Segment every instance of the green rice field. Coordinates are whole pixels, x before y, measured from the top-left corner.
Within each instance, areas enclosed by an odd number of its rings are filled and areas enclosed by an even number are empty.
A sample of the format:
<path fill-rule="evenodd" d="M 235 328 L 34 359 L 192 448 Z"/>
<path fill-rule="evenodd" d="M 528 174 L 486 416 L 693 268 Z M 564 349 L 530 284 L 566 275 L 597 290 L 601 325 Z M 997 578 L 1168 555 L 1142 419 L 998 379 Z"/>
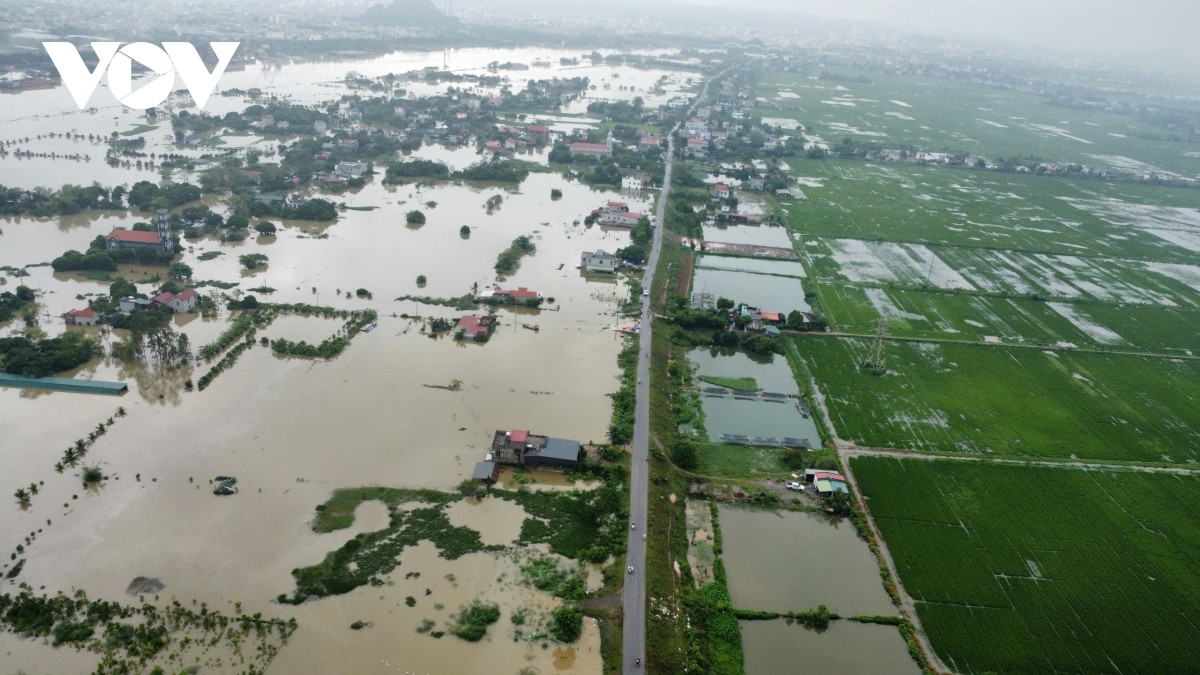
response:
<path fill-rule="evenodd" d="M 1181 326 L 1200 328 L 1200 309 L 1189 307 L 1169 307 L 1099 302 L 1041 302 L 1022 297 L 1001 297 L 961 293 L 927 292 L 912 289 L 876 287 L 829 283 L 814 286 L 823 315 L 836 331 L 874 333 L 879 317 L 887 319 L 888 335 L 937 339 L 983 341 L 991 337 L 1007 343 L 1055 345 L 1064 342 L 1087 348 L 1145 351 L 1160 353 L 1200 354 L 1200 329 L 1181 330 Z"/>
<path fill-rule="evenodd" d="M 919 617 L 936 653 L 953 671 L 967 673 L 1050 673 L 1194 672 L 1200 656 L 1200 518 L 1200 481 L 1196 477 L 1121 471 L 1107 472 L 946 460 L 903 460 L 861 456 L 850 461 L 868 506 L 892 554 L 905 589 L 914 598 Z"/>
<path fill-rule="evenodd" d="M 776 73 L 760 78 L 757 93 L 759 105 L 748 114 L 757 118 L 795 120 L 805 125 L 812 138 L 832 145 L 847 137 L 889 145 L 909 145 L 931 151 L 949 151 L 980 155 L 991 159 L 1019 155 L 1035 155 L 1056 161 L 1117 169 L 1177 173 L 1190 176 L 1200 173 L 1200 159 L 1187 153 L 1192 149 L 1188 144 L 1163 138 L 1163 129 L 1138 121 L 1134 116 L 1059 106 L 1029 93 L 933 77 L 865 71 L 838 67 L 829 69 L 839 80 L 819 79 L 820 68 L 806 73 Z"/>
<path fill-rule="evenodd" d="M 863 239 L 1005 249 L 1033 253 L 1173 261 L 1192 260 L 1200 249 L 1200 238 L 1195 231 L 1200 222 L 1200 190 L 893 163 L 788 158 L 791 174 L 802 177 L 803 200 L 781 199 L 777 202 L 790 228 L 806 236 L 834 236 Z"/>
<path fill-rule="evenodd" d="M 1144 462 L 1193 462 L 1200 456 L 1200 361 L 964 344 L 890 341 L 886 348 L 887 375 L 878 376 L 857 368 L 868 355 L 870 340 L 791 337 L 801 367 L 813 376 L 826 399 L 833 427 L 839 436 L 866 446 L 949 452 L 992 453 L 1011 456 L 1121 460 Z"/>

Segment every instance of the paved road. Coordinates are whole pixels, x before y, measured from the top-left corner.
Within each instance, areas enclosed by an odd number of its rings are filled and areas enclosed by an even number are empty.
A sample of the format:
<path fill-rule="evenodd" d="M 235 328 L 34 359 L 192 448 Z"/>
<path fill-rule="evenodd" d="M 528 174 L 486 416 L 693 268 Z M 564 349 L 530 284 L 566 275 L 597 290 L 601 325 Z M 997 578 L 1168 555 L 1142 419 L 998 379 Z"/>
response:
<path fill-rule="evenodd" d="M 632 459 L 630 503 L 630 529 L 628 538 L 626 564 L 634 570 L 627 574 L 623 592 L 623 672 L 629 674 L 640 673 L 645 667 L 635 665 L 635 660 L 645 661 L 645 635 L 646 599 L 645 576 L 647 512 L 648 494 L 650 356 L 652 329 L 651 297 L 644 296 L 641 312 L 634 429 L 632 444 Z M 652 244 L 642 288 L 650 289 L 658 262 L 665 223 L 665 208 L 670 188 L 674 154 L 674 135 L 679 127 L 679 122 L 667 133 L 668 143 L 662 192 L 659 197 L 656 215 L 658 225 L 654 227 Z M 689 109 L 689 116 L 706 97 L 710 79 Z M 720 78 L 727 70 L 711 79 Z"/>
<path fill-rule="evenodd" d="M 623 672 L 634 673 L 642 669 L 635 665 L 635 660 L 643 659 L 645 651 L 645 622 L 646 608 L 645 569 L 648 493 L 650 352 L 653 321 L 650 298 L 643 295 L 640 326 L 634 430 L 632 444 L 630 510 L 631 529 L 627 546 L 626 564 L 634 569 L 633 573 L 627 575 L 623 591 Z M 657 212 L 658 225 L 654 228 L 652 248 L 647 263 L 647 268 L 642 288 L 651 289 L 661 247 L 666 202 L 670 187 L 674 146 L 673 129 L 668 136 L 668 146 L 662 192 L 659 198 Z"/>

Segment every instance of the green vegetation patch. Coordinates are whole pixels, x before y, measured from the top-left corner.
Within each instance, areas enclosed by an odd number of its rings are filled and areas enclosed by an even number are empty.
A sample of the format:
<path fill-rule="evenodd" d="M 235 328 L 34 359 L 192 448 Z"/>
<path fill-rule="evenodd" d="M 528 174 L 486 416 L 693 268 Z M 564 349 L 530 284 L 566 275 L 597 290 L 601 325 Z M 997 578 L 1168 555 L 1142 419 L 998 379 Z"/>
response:
<path fill-rule="evenodd" d="M 859 368 L 869 353 L 871 340 L 793 337 L 789 355 L 800 359 L 827 399 L 832 424 L 840 435 L 862 445 L 948 452 L 999 453 L 1008 455 L 1172 462 L 1195 460 L 1200 443 L 1200 409 L 1192 403 L 1200 397 L 1200 362 L 1149 357 L 947 343 L 886 342 L 886 374 L 880 376 Z"/>
<path fill-rule="evenodd" d="M 699 375 L 697 379 L 707 383 L 740 391 L 757 391 L 761 390 L 755 378 L 751 377 L 727 377 L 707 375 Z"/>
<path fill-rule="evenodd" d="M 29 589 L 14 595 L 0 595 L 0 630 L 40 641 L 50 639 L 52 647 L 66 645 L 81 653 L 91 653 L 96 661 L 96 672 L 163 672 L 163 665 L 173 670 L 184 661 L 203 667 L 219 667 L 220 657 L 209 655 L 209 649 L 238 650 L 240 643 L 245 650 L 240 663 L 248 667 L 246 672 L 261 673 L 297 627 L 295 619 L 263 619 L 260 614 L 232 617 L 213 612 L 202 604 L 198 612 L 177 601 L 162 607 L 147 603 L 137 607 L 101 600 L 90 600 L 81 588 L 69 596 L 62 593 L 52 596 L 33 594 Z"/>
<path fill-rule="evenodd" d="M 406 547 L 428 540 L 438 548 L 441 557 L 452 560 L 471 552 L 500 549 L 483 545 L 476 530 L 451 525 L 443 507 L 462 498 L 459 494 L 434 491 L 376 487 L 337 490 L 326 504 L 318 505 L 313 527 L 315 532 L 327 532 L 348 527 L 353 521 L 353 510 L 363 501 L 378 500 L 388 508 L 389 524 L 385 529 L 358 535 L 336 550 L 329 553 L 322 562 L 312 566 L 291 570 L 296 582 L 296 589 L 290 598 L 283 594 L 278 597 L 278 601 L 298 604 L 308 598 L 344 594 L 366 584 L 383 585 L 382 578 L 396 568 L 399 556 Z"/>
<path fill-rule="evenodd" d="M 551 552 L 570 558 L 602 563 L 610 555 L 618 556 L 624 553 L 626 541 L 627 487 L 619 481 L 607 480 L 597 489 L 575 492 L 536 492 L 493 490 L 492 496 L 512 501 L 521 505 L 529 515 L 523 523 L 518 543 L 527 545 L 541 543 L 549 544 Z"/>
<path fill-rule="evenodd" d="M 497 604 L 487 604 L 476 601 L 461 610 L 457 621 L 450 629 L 451 633 L 465 640 L 474 642 L 480 640 L 486 633 L 487 627 L 497 621 L 500 616 L 500 610 Z"/>
<path fill-rule="evenodd" d="M 917 611 L 936 652 L 955 672 L 1134 672 L 1148 667 L 1164 672 L 1184 672 L 1200 661 L 1200 643 L 1193 638 L 1200 621 L 1200 480 L 1196 476 L 1128 471 L 1102 471 L 945 460 L 903 460 L 862 457 L 850 462 L 907 591 L 917 602 Z"/>
<path fill-rule="evenodd" d="M 540 590 L 546 591 L 560 598 L 575 600 L 581 599 L 586 595 L 582 579 L 579 575 L 567 569 L 551 558 L 544 557 L 533 560 L 527 565 L 522 566 L 521 570 L 527 582 Z"/>
<path fill-rule="evenodd" d="M 135 136 L 159 129 L 158 125 L 140 124 L 129 130 L 121 132 L 120 135 L 125 136 Z"/>
<path fill-rule="evenodd" d="M 522 256 L 531 255 L 536 251 L 536 246 L 528 235 L 522 235 L 515 238 L 509 247 L 500 253 L 494 266 L 495 271 L 499 274 L 504 275 L 513 273 L 518 269 Z"/>

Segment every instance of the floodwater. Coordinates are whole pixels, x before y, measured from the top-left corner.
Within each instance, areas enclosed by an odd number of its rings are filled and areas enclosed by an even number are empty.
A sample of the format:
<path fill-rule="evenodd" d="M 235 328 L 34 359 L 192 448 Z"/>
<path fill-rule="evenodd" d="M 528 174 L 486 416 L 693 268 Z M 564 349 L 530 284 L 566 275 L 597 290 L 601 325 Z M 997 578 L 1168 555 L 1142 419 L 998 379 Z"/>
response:
<path fill-rule="evenodd" d="M 739 271 L 771 275 L 777 275 L 802 278 L 807 275 L 802 263 L 780 260 L 712 255 L 702 255 L 697 258 L 696 268 Z"/>
<path fill-rule="evenodd" d="M 785 357 L 773 354 L 752 357 L 745 353 L 732 349 L 708 348 L 697 348 L 688 352 L 688 361 L 698 366 L 698 375 L 725 377 L 753 377 L 762 391 L 792 395 L 800 394 L 799 389 Z"/>
<path fill-rule="evenodd" d="M 703 239 L 709 241 L 783 248 L 791 249 L 791 242 L 787 229 L 782 226 L 764 224 L 760 225 L 736 225 L 714 224 L 709 223 L 703 226 Z"/>
<path fill-rule="evenodd" d="M 757 675 L 789 675 L 800 672 L 854 673 L 858 675 L 904 675 L 921 673 L 920 669 L 908 654 L 906 644 L 896 627 L 837 620 L 824 631 L 811 630 L 796 624 L 789 625 L 782 619 L 765 621 L 741 621 L 745 672 Z"/>
<path fill-rule="evenodd" d="M 291 569 L 316 563 L 356 533 L 383 527 L 387 516 L 381 504 L 363 504 L 351 529 L 319 535 L 310 531 L 314 509 L 337 488 L 364 484 L 452 490 L 486 454 L 494 430 L 517 428 L 588 442 L 605 439 L 622 339 L 604 328 L 618 323 L 617 302 L 628 294 L 624 280 L 592 282 L 576 271 L 580 251 L 626 246 L 629 232 L 575 224 L 610 198 L 648 209 L 654 198 L 593 189 L 553 174 L 533 174 L 519 186 L 449 184 L 385 188 L 376 181 L 331 199 L 352 206 L 333 224 L 283 222 L 277 235 L 224 244 L 213 237 L 184 241 L 195 279 L 238 283 L 237 290 L 270 302 L 299 302 L 378 311 L 379 323 L 332 362 L 278 357 L 257 342 L 203 392 L 183 389 L 211 367 L 200 363 L 169 372 L 100 358 L 63 376 L 127 381 L 131 391 L 118 397 L 0 388 L 0 474 L 16 485 L 43 481 L 31 507 L 0 520 L 0 553 L 42 528 L 24 552 L 25 569 L 6 589 L 21 581 L 49 591 L 86 588 L 90 597 L 130 601 L 124 590 L 134 576 L 158 577 L 166 586 L 161 595 L 230 612 L 237 600 L 248 613 L 297 618 L 301 627 L 272 665 L 277 672 L 488 672 L 496 664 L 545 672 L 599 672 L 599 631 L 589 618 L 576 645 L 547 648 L 518 639 L 508 615 L 520 606 L 545 614 L 560 602 L 519 582 L 520 548 L 444 561 L 428 543 L 404 551 L 401 567 L 380 586 L 289 607 L 272 599 L 293 589 Z M 481 69 L 489 62 L 551 57 L 556 67 L 509 74 L 515 79 L 587 73 L 598 87 L 567 106 L 572 114 L 593 99 L 644 97 L 649 107 L 685 88 L 686 74 L 670 73 L 662 95 L 647 91 L 664 73 L 624 67 L 558 68 L 558 54 L 533 49 L 398 53 L 372 60 L 251 67 L 228 74 L 221 87 L 259 87 L 299 102 L 328 100 L 348 91 L 341 78 L 352 69 L 369 76 L 446 63 L 452 69 Z M 2 118 L 6 138 L 30 137 L 28 150 L 46 152 L 81 147 L 94 154 L 92 162 L 0 158 L 0 183 L 25 187 L 157 180 L 157 171 L 105 166 L 102 146 L 87 140 L 35 138 L 50 131 L 108 135 L 145 121 L 97 91 L 98 113 L 77 112 L 62 88 L 27 92 Z M 499 309 L 500 325 L 488 344 L 462 344 L 447 338 L 430 339 L 405 313 L 456 319 L 463 311 L 395 299 L 401 296 L 457 296 L 496 285 L 495 258 L 518 235 L 531 235 L 538 249 L 501 286 L 525 286 L 555 299 L 541 311 Z M 84 250 L 94 237 L 149 216 L 90 212 L 59 219 L 10 218 L 0 222 L 0 266 L 47 262 L 67 249 Z M 61 313 L 84 305 L 89 294 L 107 293 L 109 282 L 41 267 L 18 281 L 38 290 L 41 327 L 52 335 L 64 330 Z M 505 614 L 480 644 L 416 633 L 424 617 L 444 627 L 459 607 L 476 598 L 500 603 Z M 524 511 L 505 500 L 450 506 L 453 522 L 479 529 L 485 543 L 510 544 L 518 534 Z M 81 671 L 75 652 L 31 648 L 2 636 L 0 650 L 6 665 L 33 672 Z M 99 489 L 83 490 L 77 467 L 53 470 L 62 451 L 112 416 L 115 423 L 93 445 L 84 462 L 97 463 L 110 477 Z M 319 343 L 342 327 L 340 321 L 284 315 L 258 335 Z M 227 328 L 234 314 L 222 309 L 214 319 L 177 315 L 175 323 L 197 349 Z M 414 153 L 460 167 L 479 160 L 473 149 L 426 146 Z M 212 150 L 175 148 L 166 125 L 146 133 L 148 151 L 198 155 Z M 588 489 L 558 473 L 526 472 L 535 488 Z M 207 482 L 215 475 L 236 475 L 240 493 L 214 497 Z M 237 256 L 255 251 L 269 255 L 267 267 L 244 272 Z M 148 282 L 162 268 L 123 266 L 116 274 Z M 208 112 L 241 109 L 245 99 L 216 95 Z M 415 208 L 427 214 L 424 227 L 406 227 L 403 214 Z M 489 216 L 483 202 L 497 193 L 504 202 Z M 348 629 L 358 619 L 372 624 L 361 632 Z M 16 320 L 0 327 L 3 335 L 20 328 Z M 222 251 L 214 260 L 198 260 L 206 251 Z M 521 329 L 521 322 L 539 323 L 538 332 Z"/>
<path fill-rule="evenodd" d="M 693 291 L 710 293 L 717 297 L 724 297 L 732 300 L 736 303 L 743 303 L 760 308 L 765 311 L 772 311 L 786 314 L 791 311 L 809 311 L 812 307 L 805 301 L 803 284 L 800 279 L 719 269 L 697 268 L 694 273 Z"/>
<path fill-rule="evenodd" d="M 822 604 L 842 616 L 875 615 L 896 615 L 897 611 L 883 587 L 876 560 L 866 543 L 860 539 L 849 521 L 806 512 L 778 512 L 746 509 L 721 505 L 718 515 L 723 544 L 723 556 L 732 604 L 739 608 L 781 612 L 811 610 Z"/>
<path fill-rule="evenodd" d="M 729 396 L 704 395 L 700 398 L 705 418 L 705 425 L 711 441 L 720 442 L 723 436 L 744 436 L 751 439 L 758 438 L 771 439 L 764 444 L 773 444 L 787 438 L 796 439 L 808 439 L 811 447 L 818 447 L 820 443 L 819 433 L 811 417 L 805 417 L 798 407 L 797 399 L 789 398 L 783 401 L 776 401 L 761 399 L 745 399 Z"/>
<path fill-rule="evenodd" d="M 372 95 L 350 87 L 345 80 L 350 72 L 370 77 L 404 73 L 429 67 L 450 70 L 461 74 L 500 75 L 517 92 L 530 80 L 560 77 L 588 77 L 592 88 L 565 102 L 560 113 L 585 114 L 591 101 L 642 99 L 650 109 L 686 92 L 691 73 L 623 66 L 594 65 L 582 58 L 579 66 L 560 66 L 559 57 L 577 58 L 588 50 L 502 49 L 477 48 L 439 51 L 401 51 L 367 59 L 348 59 L 314 62 L 252 63 L 241 69 L 227 71 L 203 111 L 217 116 L 244 108 L 254 101 L 229 90 L 259 88 L 268 96 L 274 95 L 299 104 L 316 104 L 353 94 Z M 107 147 L 104 141 L 114 132 L 131 132 L 143 125 L 158 127 L 121 138 L 146 138 L 145 154 L 171 153 L 195 159 L 231 148 L 255 147 L 270 154 L 277 142 L 255 135 L 222 137 L 222 144 L 212 147 L 189 147 L 176 143 L 167 115 L 148 120 L 143 111 L 131 110 L 114 102 L 105 80 L 99 85 L 86 110 L 80 111 L 64 87 L 28 91 L 6 97 L 10 105 L 0 115 L 1 140 L 21 141 L 7 147 L 11 154 L 0 158 L 0 184 L 31 189 L 43 185 L 57 187 L 65 183 L 89 186 L 94 180 L 105 186 L 160 179 L 157 168 L 151 164 L 111 167 L 104 162 Z M 452 86 L 472 96 L 496 95 L 500 87 L 481 87 L 469 82 L 426 83 L 423 78 L 411 81 L 401 78 L 395 84 L 410 97 L 444 94 Z M 534 59 L 548 59 L 551 67 L 490 73 L 486 67 L 491 61 L 529 63 Z M 193 107 L 189 99 L 170 98 L 159 108 L 165 111 Z M 458 169 L 457 155 L 447 157 L 435 152 L 431 159 L 443 159 Z M 18 151 L 59 157 L 18 157 Z M 555 125 L 565 131 L 575 126 L 561 121 Z"/>

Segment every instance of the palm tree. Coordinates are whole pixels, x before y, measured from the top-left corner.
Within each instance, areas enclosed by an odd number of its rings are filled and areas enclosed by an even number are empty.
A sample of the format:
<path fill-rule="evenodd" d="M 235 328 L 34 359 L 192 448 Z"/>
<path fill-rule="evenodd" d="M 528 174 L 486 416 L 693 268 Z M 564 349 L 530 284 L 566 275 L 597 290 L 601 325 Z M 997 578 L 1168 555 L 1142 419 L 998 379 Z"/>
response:
<path fill-rule="evenodd" d="M 82 453 L 86 451 L 86 442 L 82 439 L 77 439 L 75 443 L 74 447 L 77 452 Z"/>
<path fill-rule="evenodd" d="M 126 411 L 123 407 L 119 407 L 116 412 L 116 416 L 119 417 L 125 417 L 126 415 Z"/>
<path fill-rule="evenodd" d="M 109 417 L 107 421 L 107 425 L 110 426 L 114 424 L 114 421 L 113 417 Z"/>
<path fill-rule="evenodd" d="M 27 490 L 20 488 L 15 491 L 14 495 L 20 507 L 24 508 L 30 506 L 30 496 Z"/>
<path fill-rule="evenodd" d="M 33 495 L 37 495 L 39 490 L 37 483 L 31 482 L 29 488 L 29 492 Z"/>
<path fill-rule="evenodd" d="M 54 466 L 56 472 L 62 474 L 65 467 L 63 462 L 59 460 Z"/>
<path fill-rule="evenodd" d="M 85 466 L 82 475 L 83 484 L 87 486 L 101 482 L 105 477 L 98 464 L 95 465 Z"/>
<path fill-rule="evenodd" d="M 75 464 L 81 456 L 81 453 L 77 452 L 74 448 L 68 448 L 64 453 L 62 460 L 63 464 L 70 466 Z"/>

